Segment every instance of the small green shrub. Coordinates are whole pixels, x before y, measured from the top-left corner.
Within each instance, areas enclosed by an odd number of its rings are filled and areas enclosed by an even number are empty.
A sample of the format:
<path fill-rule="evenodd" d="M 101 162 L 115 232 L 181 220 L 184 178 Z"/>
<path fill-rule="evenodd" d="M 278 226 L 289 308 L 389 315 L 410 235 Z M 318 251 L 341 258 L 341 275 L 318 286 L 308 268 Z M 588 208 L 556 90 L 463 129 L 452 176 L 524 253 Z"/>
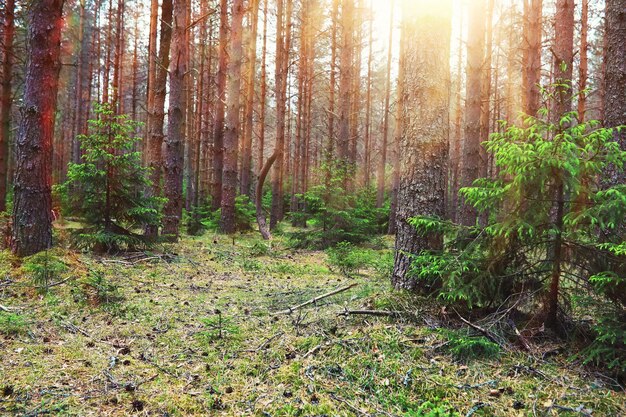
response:
<path fill-rule="evenodd" d="M 25 258 L 22 268 L 29 276 L 33 286 L 41 293 L 47 293 L 52 285 L 59 283 L 62 279 L 62 274 L 68 271 L 67 265 L 58 257 L 52 254 L 47 250 Z"/>
<path fill-rule="evenodd" d="M 255 259 L 254 259 L 245 258 L 240 261 L 241 268 L 245 271 L 256 271 L 261 270 L 263 266 L 262 263 Z"/>
<path fill-rule="evenodd" d="M 621 314 L 617 312 L 599 317 L 596 324 L 593 329 L 596 335 L 590 346 L 585 349 L 585 363 L 592 363 L 596 365 L 604 367 L 622 377 L 626 376 L 626 315 L 622 310 Z"/>
<path fill-rule="evenodd" d="M 390 251 L 386 251 L 381 253 L 379 252 L 372 262 L 372 266 L 377 276 L 384 279 L 389 279 L 393 273 L 394 263 L 394 253 Z"/>
<path fill-rule="evenodd" d="M 204 203 L 197 206 L 192 206 L 190 212 L 185 212 L 186 216 L 187 233 L 192 236 L 199 236 L 203 234 L 208 228 L 206 224 L 205 225 L 206 220 L 212 217 L 211 207 L 210 200 Z"/>
<path fill-rule="evenodd" d="M 256 219 L 256 210 L 253 203 L 250 200 L 248 196 L 242 195 L 236 196 L 235 205 L 235 225 L 237 231 L 247 231 L 252 229 L 252 225 Z M 221 210 L 219 209 L 213 212 L 202 211 L 204 217 L 199 220 L 203 228 L 214 231 L 218 231 L 220 228 Z"/>
<path fill-rule="evenodd" d="M 90 271 L 90 272 L 83 282 L 83 294 L 90 304 L 95 305 L 111 305 L 119 303 L 123 300 L 119 286 L 109 281 L 101 271 Z"/>
<path fill-rule="evenodd" d="M 417 410 L 406 413 L 404 417 L 460 417 L 460 414 L 452 409 L 449 405 L 441 404 L 437 401 L 427 401 L 422 403 Z"/>
<path fill-rule="evenodd" d="M 212 342 L 230 337 L 235 337 L 240 334 L 240 328 L 235 324 L 231 318 L 224 317 L 224 316 L 220 310 L 215 310 L 215 315 L 210 317 L 199 319 L 206 329 L 196 334 L 200 339 L 206 342 Z"/>
<path fill-rule="evenodd" d="M 145 190 L 152 185 L 149 178 L 150 170 L 142 165 L 140 152 L 136 150 L 137 144 L 141 139 L 135 136 L 140 124 L 132 120 L 126 115 L 116 114 L 109 104 L 95 103 L 94 108 L 94 119 L 88 121 L 89 129 L 88 134 L 78 136 L 83 152 L 80 162 L 68 164 L 67 182 L 55 187 L 55 191 L 67 211 L 80 215 L 87 226 L 76 234 L 76 239 L 82 242 L 81 246 L 100 252 L 122 250 L 148 246 L 150 242 L 145 241 L 143 237 L 132 231 L 147 224 L 159 225 L 161 220 L 161 209 L 166 199 L 148 195 Z"/>
<path fill-rule="evenodd" d="M 448 339 L 448 343 L 444 348 L 457 360 L 465 362 L 483 358 L 488 359 L 497 357 L 500 353 L 500 347 L 495 343 L 482 336 L 477 337 L 469 336 L 466 332 L 460 331 L 441 330 L 441 333 Z"/>
<path fill-rule="evenodd" d="M 289 243 L 291 247 L 298 249 L 325 249 L 344 241 L 356 244 L 368 242 L 381 234 L 386 233 L 389 214 L 389 204 L 377 209 L 375 202 L 375 191 L 371 188 L 363 188 L 354 193 L 347 193 L 343 190 L 341 181 L 333 181 L 333 185 L 329 187 L 322 185 L 313 188 L 303 196 L 305 212 L 292 213 L 292 218 L 297 220 L 301 224 L 308 220 L 307 224 L 314 229 L 307 232 L 297 231 L 289 234 Z"/>
<path fill-rule="evenodd" d="M 0 310 L 0 333 L 8 336 L 17 335 L 23 334 L 27 332 L 28 328 L 28 323 L 24 317 L 15 313 L 7 312 Z"/>
<path fill-rule="evenodd" d="M 590 283 L 596 292 L 605 296 L 611 302 L 602 302 L 597 297 L 584 296 L 582 308 L 596 319 L 592 329 L 594 336 L 591 343 L 583 352 L 584 362 L 601 366 L 617 374 L 618 377 L 626 377 L 626 294 L 625 289 L 626 279 L 614 273 L 604 272 L 590 277 Z M 619 248 L 613 247 L 612 253 L 618 254 Z M 626 247 L 626 243 L 622 243 L 621 248 Z"/>
<path fill-rule="evenodd" d="M 348 277 L 364 268 L 371 266 L 374 261 L 371 252 L 355 247 L 351 242 L 340 242 L 337 245 L 326 250 L 329 266 L 337 268 L 342 274 Z"/>
<path fill-rule="evenodd" d="M 256 240 L 247 250 L 248 255 L 254 257 L 258 257 L 267 256 L 271 254 L 271 249 L 270 245 L 262 241 Z"/>

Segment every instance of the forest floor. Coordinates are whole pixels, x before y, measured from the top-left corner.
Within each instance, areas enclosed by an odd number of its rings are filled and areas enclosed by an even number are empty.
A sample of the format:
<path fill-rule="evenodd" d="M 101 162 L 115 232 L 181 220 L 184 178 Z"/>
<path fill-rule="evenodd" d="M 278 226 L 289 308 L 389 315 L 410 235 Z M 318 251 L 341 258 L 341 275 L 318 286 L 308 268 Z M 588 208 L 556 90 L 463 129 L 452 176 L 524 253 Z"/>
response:
<path fill-rule="evenodd" d="M 289 250 L 283 237 L 276 237 L 269 247 L 254 234 L 231 237 L 208 234 L 197 238 L 187 238 L 161 252 L 99 257 L 54 248 L 51 252 L 69 266 L 45 295 L 36 292 L 26 272 L 4 251 L 0 259 L 0 415 L 145 416 L 553 416 L 626 416 L 626 394 L 613 380 L 583 366 L 554 342 L 537 348 L 532 354 L 515 349 L 468 361 L 459 360 L 451 349 L 450 328 L 465 326 L 438 305 L 392 291 L 387 279 L 368 269 L 348 278 L 330 269 L 324 252 Z M 349 309 L 411 312 L 402 318 L 340 314 Z M 281 312 L 315 297 L 352 284 L 356 286 L 291 312 Z M 389 239 L 386 248 L 372 254 L 381 257 L 393 246 Z"/>

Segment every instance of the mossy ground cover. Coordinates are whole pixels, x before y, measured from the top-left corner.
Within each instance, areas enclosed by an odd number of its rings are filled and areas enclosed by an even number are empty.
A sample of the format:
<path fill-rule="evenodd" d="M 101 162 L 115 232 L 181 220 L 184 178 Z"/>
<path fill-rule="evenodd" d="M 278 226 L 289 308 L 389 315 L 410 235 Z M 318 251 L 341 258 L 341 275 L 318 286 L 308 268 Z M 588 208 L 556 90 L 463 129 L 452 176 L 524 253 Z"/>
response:
<path fill-rule="evenodd" d="M 57 249 L 50 252 L 69 266 L 46 292 L 34 288 L 27 271 L 5 252 L 0 257 L 0 304 L 10 311 L 0 311 L 0 415 L 146 416 L 543 416 L 626 416 L 626 395 L 614 381 L 572 359 L 571 352 L 557 345 L 541 346 L 532 354 L 516 350 L 495 353 L 492 345 L 474 340 L 460 342 L 450 334 L 468 334 L 450 314 L 434 303 L 393 292 L 376 268 L 364 268 L 347 277 L 329 268 L 325 252 L 291 251 L 280 236 L 268 245 L 253 234 L 232 237 L 209 235 L 188 239 L 155 253 L 100 257 Z M 324 293 L 355 283 L 355 287 L 289 314 L 274 314 Z M 407 316 L 388 317 L 341 315 L 347 309 L 405 311 Z M 390 248 L 370 252 L 373 258 L 383 258 Z"/>

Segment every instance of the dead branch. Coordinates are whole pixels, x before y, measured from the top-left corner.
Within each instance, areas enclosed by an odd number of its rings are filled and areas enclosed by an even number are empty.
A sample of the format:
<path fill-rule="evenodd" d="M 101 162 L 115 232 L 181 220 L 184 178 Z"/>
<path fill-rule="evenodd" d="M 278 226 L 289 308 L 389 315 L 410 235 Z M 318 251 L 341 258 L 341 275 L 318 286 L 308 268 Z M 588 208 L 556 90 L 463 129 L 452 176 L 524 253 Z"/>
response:
<path fill-rule="evenodd" d="M 303 355 L 303 359 L 305 359 L 310 356 L 316 353 L 320 350 L 322 346 L 321 345 L 317 345 L 311 349 Z"/>
<path fill-rule="evenodd" d="M 314 304 L 321 300 L 326 298 L 348 290 L 358 285 L 358 284 L 354 283 L 344 287 L 340 288 L 327 293 L 316 297 L 298 305 L 289 308 L 278 312 L 274 313 L 275 315 L 284 314 L 290 314 L 293 312 L 311 304 Z"/>
<path fill-rule="evenodd" d="M 70 322 L 69 321 L 63 323 L 63 327 L 64 327 L 69 331 L 74 334 L 79 333 L 87 337 L 91 338 L 91 335 L 84 330 L 76 326 Z"/>
<path fill-rule="evenodd" d="M 348 310 L 346 309 L 337 313 L 337 315 L 341 315 L 345 316 L 352 315 L 369 315 L 383 317 L 399 317 L 404 315 L 408 315 L 411 313 L 407 313 L 399 311 L 370 310 Z"/>
<path fill-rule="evenodd" d="M 244 352 L 247 352 L 255 353 L 264 349 L 274 340 L 278 338 L 284 334 L 282 331 L 268 338 L 255 349 L 249 349 Z"/>
<path fill-rule="evenodd" d="M 482 334 L 488 339 L 502 348 L 503 348 L 503 346 L 501 342 L 497 340 L 497 339 L 492 333 L 485 329 L 471 322 L 464 318 L 454 309 L 453 309 L 461 321 Z"/>

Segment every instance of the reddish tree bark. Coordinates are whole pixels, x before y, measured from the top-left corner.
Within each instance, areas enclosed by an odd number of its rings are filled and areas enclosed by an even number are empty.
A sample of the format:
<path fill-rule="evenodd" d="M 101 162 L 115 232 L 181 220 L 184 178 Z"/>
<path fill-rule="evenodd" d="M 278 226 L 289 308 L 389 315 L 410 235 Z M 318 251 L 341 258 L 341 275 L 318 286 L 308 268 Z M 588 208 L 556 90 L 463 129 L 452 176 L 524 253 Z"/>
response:
<path fill-rule="evenodd" d="M 241 71 L 243 50 L 242 45 L 242 24 L 244 11 L 243 0 L 233 0 L 232 9 L 230 62 L 228 72 L 228 94 L 226 127 L 224 138 L 224 149 L 222 193 L 220 226 L 223 233 L 232 233 L 236 232 L 235 211 L 235 205 L 237 178 L 237 170 L 240 127 L 240 101 Z"/>
<path fill-rule="evenodd" d="M 626 37 L 626 0 L 607 0 L 606 4 L 605 55 L 605 64 L 604 89 L 605 112 L 604 125 L 612 128 L 626 125 L 626 95 L 623 90 L 626 83 L 626 42 L 623 41 Z M 610 169 L 608 183 L 614 185 L 626 183 L 626 174 Z M 614 131 L 615 140 L 619 143 L 622 150 L 626 150 L 626 129 L 622 129 L 621 132 Z"/>
<path fill-rule="evenodd" d="M 169 58 L 172 33 L 171 29 L 173 8 L 172 5 L 172 0 L 163 0 L 161 8 L 161 20 L 158 63 L 156 65 L 156 72 L 153 86 L 154 94 L 152 106 L 148 110 L 148 121 L 149 131 L 147 147 L 147 162 L 148 166 L 151 170 L 150 179 L 153 185 L 147 191 L 149 196 L 161 196 L 162 161 L 162 147 L 164 135 L 164 126 L 166 90 L 166 85 L 170 60 Z M 158 225 L 146 225 L 145 230 L 146 237 L 153 239 L 158 235 Z"/>
<path fill-rule="evenodd" d="M 574 0 L 557 0 L 557 10 L 555 18 L 555 41 L 553 50 L 554 58 L 554 81 L 556 85 L 556 98 L 552 114 L 554 123 L 558 124 L 561 116 L 572 110 L 572 94 L 573 60 L 574 54 L 573 50 L 574 42 Z"/>
<path fill-rule="evenodd" d="M 277 156 L 272 175 L 272 206 L 270 216 L 270 229 L 274 229 L 278 223 L 284 217 L 283 197 L 284 193 L 283 186 L 283 175 L 285 155 L 285 138 L 287 119 L 287 83 L 289 72 L 289 61 L 291 38 L 291 17 L 293 5 L 293 0 L 278 0 L 275 78 L 276 100 L 276 137 L 275 152 Z"/>
<path fill-rule="evenodd" d="M 250 196 L 251 192 L 252 156 L 252 146 L 254 105 L 256 70 L 256 55 L 259 7 L 259 0 L 250 0 L 249 8 L 250 24 L 250 42 L 248 50 L 248 69 L 246 89 L 244 117 L 245 119 L 245 125 L 242 144 L 241 167 L 241 180 L 240 193 L 246 195 Z"/>
<path fill-rule="evenodd" d="M 542 26 L 542 16 L 543 0 L 524 0 L 524 43 L 525 41 L 523 56 L 523 80 L 522 84 L 523 96 L 523 110 L 527 115 L 536 116 L 539 109 L 541 96 L 540 92 L 541 68 Z"/>
<path fill-rule="evenodd" d="M 580 61 L 579 68 L 578 93 L 579 91 L 577 109 L 579 122 L 584 122 L 586 109 L 587 95 L 585 91 L 587 89 L 588 75 L 588 52 L 589 48 L 588 39 L 589 2 L 589 0 L 582 0 L 581 9 L 582 7 L 581 18 Z"/>
<path fill-rule="evenodd" d="M 220 207 L 222 198 L 222 181 L 224 150 L 224 134 L 225 112 L 226 90 L 228 63 L 228 52 L 227 52 L 229 28 L 228 17 L 228 0 L 221 0 L 220 7 L 219 51 L 217 81 L 217 98 L 215 114 L 213 142 L 212 147 L 212 163 L 211 186 L 212 207 L 215 210 Z"/>
<path fill-rule="evenodd" d="M 2 42 L 3 48 L 3 57 L 0 88 L 0 212 L 6 211 L 6 199 L 8 183 L 8 145 L 10 137 L 11 108 L 13 53 L 13 42 L 15 31 L 14 17 L 15 8 L 15 4 L 14 0 L 6 0 L 5 9 L 3 13 L 3 21 L 4 25 Z"/>
<path fill-rule="evenodd" d="M 17 155 L 14 186 L 13 228 L 12 251 L 19 256 L 27 256 L 49 248 L 52 244 L 52 215 L 51 180 L 52 144 L 53 140 L 57 97 L 61 32 L 63 23 L 62 14 L 64 0 L 39 0 L 31 4 L 28 13 L 28 35 L 29 57 L 27 65 L 22 113 L 16 144 Z"/>
<path fill-rule="evenodd" d="M 265 115 L 267 96 L 267 68 L 266 64 L 267 54 L 267 38 L 268 16 L 268 0 L 264 0 L 263 14 L 264 18 L 262 52 L 261 75 L 261 91 L 259 117 L 259 122 L 260 128 L 257 155 L 257 170 L 259 174 L 263 167 L 265 144 L 265 130 L 266 126 Z"/>
<path fill-rule="evenodd" d="M 186 98 L 185 83 L 188 61 L 188 48 L 186 34 L 187 30 L 187 11 L 189 6 L 186 0 L 174 0 L 173 7 L 173 16 L 174 22 L 172 32 L 172 43 L 169 73 L 170 78 L 168 124 L 167 138 L 165 142 L 164 171 L 165 196 L 168 200 L 164 208 L 163 229 L 163 234 L 170 240 L 175 242 L 178 238 L 183 205 L 183 181 L 184 157 Z"/>

